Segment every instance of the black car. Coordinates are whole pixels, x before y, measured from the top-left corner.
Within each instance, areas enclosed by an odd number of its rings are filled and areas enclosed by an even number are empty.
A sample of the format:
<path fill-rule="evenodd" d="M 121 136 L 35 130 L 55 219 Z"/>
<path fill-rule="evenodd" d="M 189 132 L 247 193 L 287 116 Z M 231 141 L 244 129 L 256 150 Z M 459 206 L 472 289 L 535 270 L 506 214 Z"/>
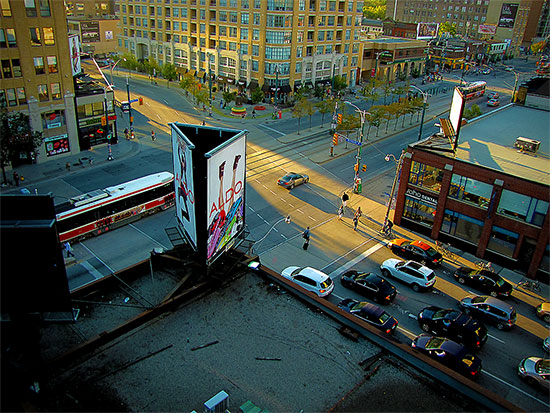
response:
<path fill-rule="evenodd" d="M 351 298 L 342 300 L 338 303 L 338 307 L 358 317 L 364 321 L 390 335 L 396 328 L 399 322 L 395 318 L 391 316 L 379 307 L 373 304 L 365 302 L 361 302 Z"/>
<path fill-rule="evenodd" d="M 380 276 L 372 273 L 359 272 L 355 270 L 350 270 L 342 275 L 341 282 L 344 287 L 351 289 L 366 297 L 371 298 L 380 303 L 390 303 L 395 297 L 397 293 L 396 288 L 389 282 Z"/>
<path fill-rule="evenodd" d="M 441 254 L 427 243 L 420 241 L 412 241 L 401 238 L 400 239 L 396 239 L 389 243 L 388 246 L 393 253 L 407 260 L 413 260 L 431 268 L 439 267 L 443 262 L 443 258 Z"/>
<path fill-rule="evenodd" d="M 481 291 L 495 297 L 501 296 L 506 297 L 510 296 L 513 289 L 513 286 L 496 273 L 482 269 L 474 269 L 462 266 L 455 271 L 454 276 L 457 281 L 461 284 L 468 284 Z"/>
<path fill-rule="evenodd" d="M 468 377 L 474 379 L 478 377 L 481 371 L 481 360 L 476 356 L 469 353 L 466 347 L 451 340 L 446 338 L 432 336 L 427 334 L 423 334 L 416 337 L 411 344 L 413 348 L 418 350 L 450 368 Z"/>
<path fill-rule="evenodd" d="M 487 328 L 483 323 L 455 309 L 445 309 L 434 306 L 430 306 L 423 309 L 418 316 L 418 321 L 421 328 L 424 332 L 447 337 L 463 344 L 473 351 L 477 351 L 484 345 L 487 340 Z"/>

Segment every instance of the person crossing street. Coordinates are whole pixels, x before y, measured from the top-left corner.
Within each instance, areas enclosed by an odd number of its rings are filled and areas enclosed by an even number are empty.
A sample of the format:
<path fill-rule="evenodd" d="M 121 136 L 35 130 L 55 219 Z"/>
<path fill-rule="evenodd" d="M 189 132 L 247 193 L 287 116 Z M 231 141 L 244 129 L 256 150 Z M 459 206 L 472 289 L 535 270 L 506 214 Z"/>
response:
<path fill-rule="evenodd" d="M 155 142 L 156 138 L 154 130 L 151 131 L 151 136 L 152 142 Z"/>

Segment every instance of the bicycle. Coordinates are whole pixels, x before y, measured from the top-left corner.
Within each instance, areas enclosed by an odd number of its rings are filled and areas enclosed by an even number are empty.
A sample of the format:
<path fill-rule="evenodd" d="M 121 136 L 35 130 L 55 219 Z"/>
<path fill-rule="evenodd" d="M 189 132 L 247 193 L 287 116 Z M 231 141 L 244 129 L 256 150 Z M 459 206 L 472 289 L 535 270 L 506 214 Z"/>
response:
<path fill-rule="evenodd" d="M 478 261 L 475 263 L 476 267 L 477 267 L 482 270 L 486 270 L 491 272 L 495 272 L 495 271 L 491 263 L 491 262 Z"/>
<path fill-rule="evenodd" d="M 445 244 L 439 241 L 436 241 L 435 245 L 435 249 L 439 252 L 445 257 L 451 260 L 455 258 L 455 254 L 450 250 L 451 245 L 449 244 Z"/>
<path fill-rule="evenodd" d="M 541 291 L 540 282 L 537 280 L 533 280 L 525 278 L 524 277 L 517 285 L 518 289 L 520 287 L 527 290 L 534 292 L 539 292 Z"/>

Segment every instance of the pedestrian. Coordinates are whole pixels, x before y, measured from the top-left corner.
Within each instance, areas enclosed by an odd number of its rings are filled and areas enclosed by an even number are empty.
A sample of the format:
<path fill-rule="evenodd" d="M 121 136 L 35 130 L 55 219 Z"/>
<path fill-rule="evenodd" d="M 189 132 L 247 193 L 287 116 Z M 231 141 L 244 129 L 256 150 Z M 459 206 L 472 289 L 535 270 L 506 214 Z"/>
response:
<path fill-rule="evenodd" d="M 359 218 L 356 214 L 353 218 L 354 230 L 356 231 L 357 229 Z"/>
<path fill-rule="evenodd" d="M 135 137 L 134 131 L 132 130 L 131 129 L 130 135 L 130 139 L 134 139 Z"/>
<path fill-rule="evenodd" d="M 209 117 L 212 117 L 213 113 L 212 107 L 210 104 L 209 109 Z"/>
<path fill-rule="evenodd" d="M 223 99 L 220 99 L 220 109 L 224 108 L 223 101 Z"/>
<path fill-rule="evenodd" d="M 334 144 L 335 143 L 331 142 L 330 151 L 330 156 L 334 156 Z"/>
<path fill-rule="evenodd" d="M 343 216 L 344 212 L 344 208 L 341 204 L 338 210 L 338 219 L 341 220 Z"/>
<path fill-rule="evenodd" d="M 252 118 L 255 119 L 256 117 L 256 113 L 255 109 L 253 109 L 252 114 Z"/>
<path fill-rule="evenodd" d="M 66 168 L 68 172 L 70 172 L 71 166 L 70 162 L 67 162 L 66 164 Z"/>
<path fill-rule="evenodd" d="M 125 137 L 128 141 L 129 139 L 129 132 L 128 128 L 125 128 L 124 131 Z"/>
<path fill-rule="evenodd" d="M 206 126 L 206 123 L 204 119 L 202 122 L 202 126 Z"/>
<path fill-rule="evenodd" d="M 65 248 L 67 258 L 71 257 L 75 257 L 73 250 L 68 240 L 64 244 L 64 250 Z"/>
<path fill-rule="evenodd" d="M 19 186 L 19 176 L 17 172 L 15 171 L 14 170 L 13 175 L 14 181 L 16 186 Z"/>
<path fill-rule="evenodd" d="M 349 197 L 345 191 L 342 196 L 342 203 L 343 207 L 346 207 L 347 206 L 347 202 L 349 199 Z"/>
<path fill-rule="evenodd" d="M 246 116 L 246 113 L 243 113 L 242 116 L 241 115 L 243 122 Z"/>
<path fill-rule="evenodd" d="M 362 215 L 362 211 L 360 205 L 355 212 L 355 213 L 354 217 L 355 216 L 359 219 Z"/>
<path fill-rule="evenodd" d="M 309 246 L 310 234 L 310 230 L 309 225 L 303 233 L 302 236 L 303 237 L 305 241 L 303 245 L 303 249 L 306 250 L 307 250 Z"/>
<path fill-rule="evenodd" d="M 153 143 L 156 139 L 155 133 L 153 129 L 151 132 L 151 137 Z"/>

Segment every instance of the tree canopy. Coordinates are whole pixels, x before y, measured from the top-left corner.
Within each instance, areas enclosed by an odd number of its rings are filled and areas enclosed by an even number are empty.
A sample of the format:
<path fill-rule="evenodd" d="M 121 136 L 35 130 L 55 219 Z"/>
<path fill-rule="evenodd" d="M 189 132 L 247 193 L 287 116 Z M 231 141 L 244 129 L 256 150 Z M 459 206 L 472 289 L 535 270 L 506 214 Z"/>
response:
<path fill-rule="evenodd" d="M 378 19 L 383 20 L 385 16 L 386 10 L 386 0 L 365 0 L 363 7 L 363 17 L 371 19 Z"/>

